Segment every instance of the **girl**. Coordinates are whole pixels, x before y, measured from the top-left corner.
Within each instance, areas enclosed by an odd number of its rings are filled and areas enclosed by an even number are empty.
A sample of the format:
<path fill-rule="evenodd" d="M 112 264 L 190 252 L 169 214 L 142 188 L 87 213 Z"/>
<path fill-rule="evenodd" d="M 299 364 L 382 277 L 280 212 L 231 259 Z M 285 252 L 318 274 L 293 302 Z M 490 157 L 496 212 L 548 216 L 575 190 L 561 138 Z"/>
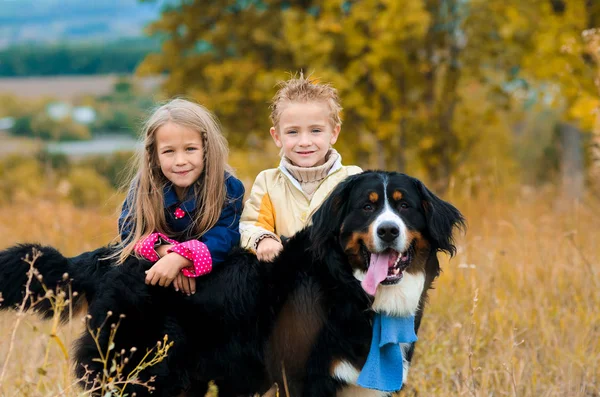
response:
<path fill-rule="evenodd" d="M 264 170 L 257 176 L 244 209 L 240 225 L 241 233 L 241 245 L 256 252 L 258 258 L 262 260 L 272 260 L 283 248 L 281 241 L 282 237 L 288 237 L 297 232 L 309 223 L 311 215 L 321 204 L 338 183 L 350 175 L 362 172 L 358 166 L 343 166 L 338 152 L 332 147 L 337 140 L 341 127 L 341 107 L 336 89 L 326 84 L 319 84 L 301 75 L 297 78 L 292 78 L 282 83 L 271 104 L 271 136 L 282 155 L 279 168 Z"/>
<path fill-rule="evenodd" d="M 223 261 L 231 248 L 239 244 L 239 219 L 242 208 L 244 188 L 241 182 L 233 176 L 227 162 L 228 149 L 226 141 L 213 115 L 204 107 L 183 99 L 175 99 L 158 108 L 146 123 L 142 135 L 144 152 L 138 153 L 137 172 L 133 179 L 119 219 L 119 230 L 121 237 L 119 265 L 131 254 L 156 262 L 146 273 L 146 284 L 168 287 L 172 282 L 176 290 L 182 290 L 189 295 L 195 292 L 195 278 L 211 271 L 212 265 Z"/>

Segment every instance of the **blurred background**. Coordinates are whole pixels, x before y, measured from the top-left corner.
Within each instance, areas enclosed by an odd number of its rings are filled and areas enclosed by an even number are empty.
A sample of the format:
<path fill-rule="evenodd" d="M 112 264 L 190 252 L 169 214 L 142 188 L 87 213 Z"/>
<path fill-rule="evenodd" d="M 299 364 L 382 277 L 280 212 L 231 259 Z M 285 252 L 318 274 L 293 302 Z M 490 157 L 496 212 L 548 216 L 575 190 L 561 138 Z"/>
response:
<path fill-rule="evenodd" d="M 118 185 L 114 170 L 122 169 L 123 153 L 132 149 L 142 121 L 157 102 L 179 95 L 199 101 L 219 116 L 232 148 L 232 162 L 241 177 L 249 184 L 260 169 L 277 165 L 277 157 L 269 136 L 268 101 L 275 94 L 277 82 L 300 70 L 337 87 L 341 94 L 344 123 L 338 147 L 346 163 L 406 172 L 424 179 L 441 194 L 458 185 L 476 195 L 493 187 L 560 185 L 571 198 L 582 198 L 589 185 L 597 183 L 591 176 L 599 167 L 600 124 L 593 127 L 597 119 L 600 33 L 593 29 L 600 24 L 600 2 L 589 0 L 519 0 L 271 1 L 266 0 L 180 1 L 107 0 L 99 2 L 44 0 L 1 0 L 0 5 L 0 120 L 2 173 L 14 166 L 16 155 L 35 160 L 48 172 L 68 173 L 74 167 L 95 170 L 108 187 Z M 19 187 L 10 180 L 2 195 L 6 201 Z M 24 180 L 17 170 L 13 178 Z M 70 178 L 60 174 L 59 182 Z"/>
<path fill-rule="evenodd" d="M 128 165 L 142 121 L 159 102 L 177 96 L 194 99 L 216 112 L 231 146 L 230 162 L 248 190 L 260 170 L 278 165 L 278 152 L 269 135 L 268 105 L 279 81 L 301 71 L 338 88 L 344 109 L 342 132 L 336 145 L 346 164 L 404 172 L 422 179 L 435 192 L 458 206 L 468 218 L 468 234 L 458 237 L 459 255 L 447 261 L 425 318 L 406 395 L 455 395 L 600 396 L 600 313 L 599 270 L 600 124 L 600 0 L 169 0 L 142 1 L 130 0 L 0 0 L 0 234 L 2 247 L 21 241 L 42 241 L 73 255 L 106 243 L 116 236 L 116 218 Z M 42 351 L 37 362 L 29 344 L 13 350 L 5 337 L 0 337 L 1 394 L 50 395 L 71 382 L 68 361 L 60 353 L 52 360 L 43 352 L 52 350 L 52 331 L 32 320 L 25 332 Z M 14 328 L 14 321 L 5 321 L 0 333 L 7 336 Z M 1 384 L 4 373 L 11 374 L 10 383 Z"/>

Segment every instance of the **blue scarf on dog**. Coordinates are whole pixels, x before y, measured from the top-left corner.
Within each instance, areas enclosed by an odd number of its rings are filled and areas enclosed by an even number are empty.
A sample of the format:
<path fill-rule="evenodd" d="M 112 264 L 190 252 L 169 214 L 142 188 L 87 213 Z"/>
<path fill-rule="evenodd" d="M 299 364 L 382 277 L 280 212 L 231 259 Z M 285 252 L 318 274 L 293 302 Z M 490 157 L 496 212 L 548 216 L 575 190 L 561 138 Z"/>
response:
<path fill-rule="evenodd" d="M 358 378 L 358 385 L 364 388 L 373 389 L 386 392 L 393 392 L 401 389 L 403 381 L 403 357 L 399 343 L 408 343 L 415 342 L 417 339 L 414 329 L 414 316 L 404 317 L 395 317 L 376 313 L 374 317 L 373 328 L 372 341 L 367 360 Z"/>

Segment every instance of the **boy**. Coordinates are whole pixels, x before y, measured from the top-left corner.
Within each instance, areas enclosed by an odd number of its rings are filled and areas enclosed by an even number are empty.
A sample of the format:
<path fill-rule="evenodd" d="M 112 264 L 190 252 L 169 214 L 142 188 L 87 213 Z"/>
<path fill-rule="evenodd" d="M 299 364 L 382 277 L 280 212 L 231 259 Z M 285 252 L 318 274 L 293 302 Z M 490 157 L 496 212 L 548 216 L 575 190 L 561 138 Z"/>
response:
<path fill-rule="evenodd" d="M 292 78 L 282 83 L 272 101 L 270 118 L 273 125 L 270 129 L 270 133 L 275 143 L 281 150 L 282 158 L 278 168 L 264 170 L 257 176 L 241 216 L 240 229 L 242 246 L 255 251 L 259 260 L 271 261 L 282 249 L 281 237 L 290 237 L 308 224 L 312 215 L 338 183 L 348 176 L 362 172 L 358 166 L 342 166 L 340 154 L 331 146 L 337 141 L 341 127 L 340 111 L 341 107 L 336 90 L 329 85 L 316 83 L 301 75 L 297 78 Z"/>

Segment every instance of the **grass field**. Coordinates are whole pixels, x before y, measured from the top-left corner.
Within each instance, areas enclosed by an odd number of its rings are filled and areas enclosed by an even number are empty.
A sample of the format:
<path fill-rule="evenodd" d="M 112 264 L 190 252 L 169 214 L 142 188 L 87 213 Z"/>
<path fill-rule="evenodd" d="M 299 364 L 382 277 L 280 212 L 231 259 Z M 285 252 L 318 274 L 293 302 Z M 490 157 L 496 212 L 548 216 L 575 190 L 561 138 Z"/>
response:
<path fill-rule="evenodd" d="M 0 158 L 4 156 L 16 153 L 26 153 L 30 154 L 39 152 L 39 151 L 42 146 L 42 142 L 28 138 L 20 137 L 16 137 L 12 136 L 5 132 L 0 131 Z"/>
<path fill-rule="evenodd" d="M 59 76 L 37 77 L 4 77 L 0 78 L 0 94 L 11 94 L 23 98 L 31 98 L 36 99 L 42 97 L 49 97 L 64 100 L 72 100 L 79 97 L 86 96 L 98 96 L 107 95 L 113 92 L 114 86 L 120 76 L 116 75 L 87 75 L 82 76 Z M 150 92 L 156 89 L 163 81 L 163 77 L 154 77 L 140 78 L 134 77 L 133 80 L 143 92 Z"/>
<path fill-rule="evenodd" d="M 494 200 L 457 198 L 452 200 L 466 215 L 469 227 L 466 235 L 457 237 L 459 252 L 452 260 L 442 257 L 443 272 L 431 294 L 419 335 L 419 340 L 404 396 L 600 396 L 600 243 L 600 205 L 596 202 L 579 205 L 556 205 L 553 194 L 529 192 Z M 69 359 L 59 347 L 58 339 L 68 347 L 81 329 L 81 320 L 77 318 L 56 330 L 57 339 L 50 337 L 54 332 L 52 323 L 43 323 L 31 315 L 18 316 L 12 313 L 0 313 L 0 396 L 74 396 L 82 394 L 73 384 Z M 0 207 L 0 249 L 17 242 L 34 241 L 54 245 L 70 256 L 109 242 L 116 230 L 116 215 L 108 208 L 97 211 L 75 209 L 65 204 L 38 202 L 33 202 Z"/>

